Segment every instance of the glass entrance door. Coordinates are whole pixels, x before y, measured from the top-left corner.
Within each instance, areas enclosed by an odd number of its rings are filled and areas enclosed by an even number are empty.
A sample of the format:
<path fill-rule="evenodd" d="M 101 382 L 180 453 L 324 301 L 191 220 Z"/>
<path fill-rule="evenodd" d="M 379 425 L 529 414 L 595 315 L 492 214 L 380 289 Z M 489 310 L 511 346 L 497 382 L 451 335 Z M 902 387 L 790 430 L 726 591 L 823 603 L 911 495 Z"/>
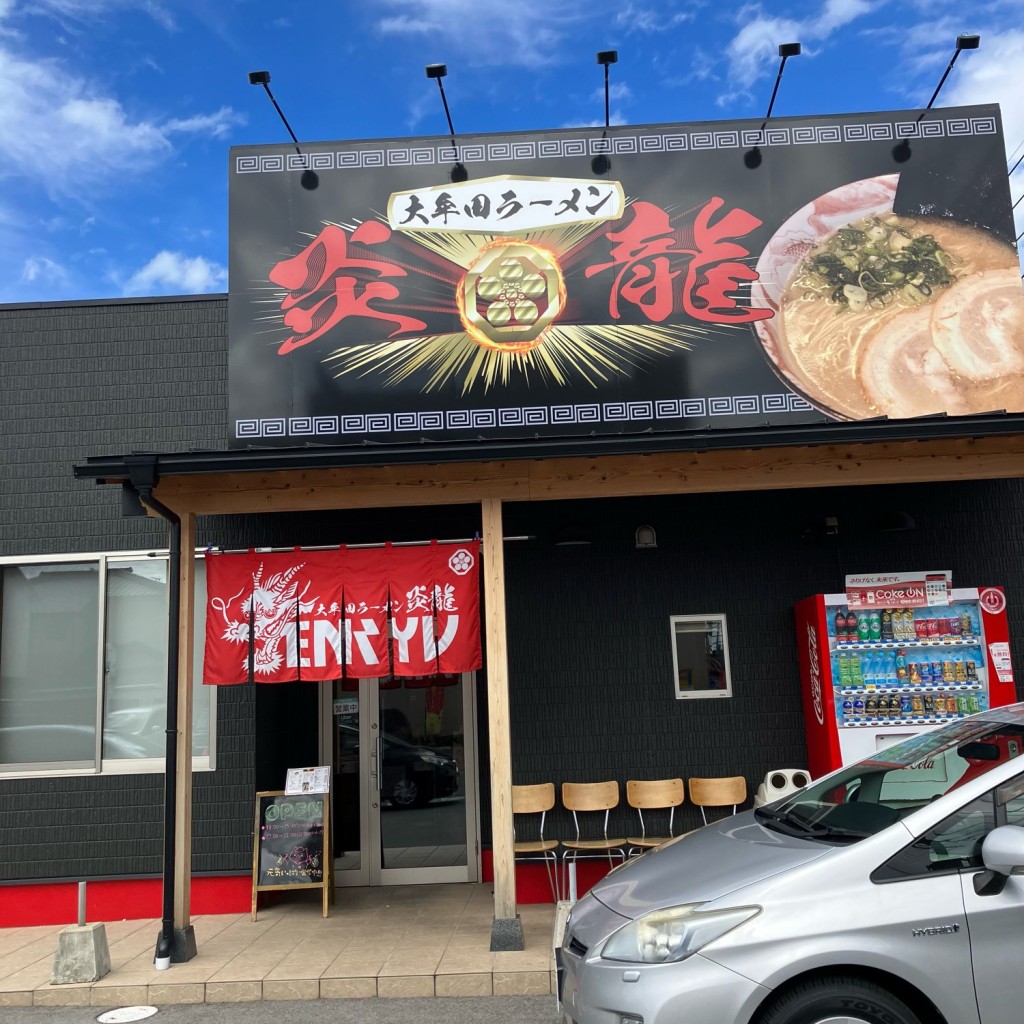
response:
<path fill-rule="evenodd" d="M 333 832 L 336 883 L 340 885 L 413 884 L 424 882 L 469 881 L 477 879 L 477 835 L 473 674 L 336 682 L 327 719 L 329 752 L 334 768 L 333 791 Z"/>

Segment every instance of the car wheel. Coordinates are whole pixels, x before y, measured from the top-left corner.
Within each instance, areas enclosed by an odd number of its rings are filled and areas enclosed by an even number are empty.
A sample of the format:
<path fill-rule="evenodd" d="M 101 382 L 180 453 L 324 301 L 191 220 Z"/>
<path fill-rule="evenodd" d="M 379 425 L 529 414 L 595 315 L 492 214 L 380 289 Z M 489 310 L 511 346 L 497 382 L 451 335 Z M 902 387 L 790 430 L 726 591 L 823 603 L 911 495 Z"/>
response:
<path fill-rule="evenodd" d="M 420 798 L 420 790 L 413 776 L 407 774 L 394 783 L 390 796 L 391 803 L 397 808 L 407 809 L 415 806 Z"/>
<path fill-rule="evenodd" d="M 390 801 L 394 807 L 403 809 L 427 806 L 435 795 L 429 779 L 424 779 L 420 774 L 418 781 L 416 775 L 410 774 L 395 782 L 390 795 Z"/>
<path fill-rule="evenodd" d="M 814 979 L 799 983 L 776 999 L 758 1019 L 758 1024 L 921 1024 L 920 1018 L 903 1001 L 881 986 L 870 981 L 851 977 L 831 977 Z"/>

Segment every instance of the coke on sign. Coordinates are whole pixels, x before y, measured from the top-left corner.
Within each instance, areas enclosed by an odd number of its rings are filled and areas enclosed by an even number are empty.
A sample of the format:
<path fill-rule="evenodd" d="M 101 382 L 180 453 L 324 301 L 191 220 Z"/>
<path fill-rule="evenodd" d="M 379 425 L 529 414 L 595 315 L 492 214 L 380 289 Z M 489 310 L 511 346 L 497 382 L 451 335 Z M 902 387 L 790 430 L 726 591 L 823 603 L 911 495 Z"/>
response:
<path fill-rule="evenodd" d="M 820 661 L 818 649 L 817 634 L 816 628 L 812 623 L 808 623 L 807 632 L 809 663 L 810 688 L 815 717 L 820 725 L 824 725 L 824 714 L 822 690 Z"/>
<path fill-rule="evenodd" d="M 907 608 L 949 604 L 952 584 L 950 571 L 847 575 L 846 580 L 846 603 L 853 609 L 887 608 L 896 607 Z"/>

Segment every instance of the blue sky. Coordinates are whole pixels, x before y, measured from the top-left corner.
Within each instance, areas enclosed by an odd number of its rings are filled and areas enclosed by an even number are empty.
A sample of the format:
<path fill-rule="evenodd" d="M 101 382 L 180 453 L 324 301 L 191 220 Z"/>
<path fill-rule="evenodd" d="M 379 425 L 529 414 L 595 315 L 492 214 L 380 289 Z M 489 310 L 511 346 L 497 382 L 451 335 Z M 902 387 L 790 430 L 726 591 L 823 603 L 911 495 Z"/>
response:
<path fill-rule="evenodd" d="M 959 56 L 937 105 L 998 102 L 1002 108 L 1009 167 L 1024 153 L 1024 9 L 1022 0 L 737 0 L 364 0 L 285 3 L 262 0 L 0 0 L 0 303 L 226 292 L 228 147 L 289 141 L 264 89 L 248 85 L 248 71 L 269 69 L 273 94 L 302 142 L 447 133 L 438 88 L 423 74 L 426 63 L 447 63 L 445 90 L 458 133 L 528 130 L 604 123 L 603 77 L 594 52 L 617 48 L 620 62 L 611 68 L 612 122 L 635 124 L 764 116 L 779 64 L 777 44 L 800 40 L 804 54 L 788 62 L 774 111 L 775 116 L 924 107 L 951 58 L 958 33 L 981 33 L 981 48 Z M 1013 199 L 1024 193 L 1024 162 L 1011 181 Z M 1017 208 L 1017 232 L 1024 230 L 1024 201 Z"/>

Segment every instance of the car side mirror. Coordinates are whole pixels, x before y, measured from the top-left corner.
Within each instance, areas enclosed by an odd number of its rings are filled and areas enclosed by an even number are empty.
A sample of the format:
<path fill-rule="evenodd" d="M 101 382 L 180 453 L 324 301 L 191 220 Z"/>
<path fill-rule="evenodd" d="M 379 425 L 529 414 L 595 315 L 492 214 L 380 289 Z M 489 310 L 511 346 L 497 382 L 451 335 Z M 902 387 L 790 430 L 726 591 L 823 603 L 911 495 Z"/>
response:
<path fill-rule="evenodd" d="M 985 838 L 982 845 L 982 859 L 986 870 L 974 876 L 974 888 L 978 895 L 996 895 L 1002 891 L 1008 878 L 1012 874 L 1024 873 L 1024 828 L 1018 826 L 1007 825 L 994 828 Z"/>

